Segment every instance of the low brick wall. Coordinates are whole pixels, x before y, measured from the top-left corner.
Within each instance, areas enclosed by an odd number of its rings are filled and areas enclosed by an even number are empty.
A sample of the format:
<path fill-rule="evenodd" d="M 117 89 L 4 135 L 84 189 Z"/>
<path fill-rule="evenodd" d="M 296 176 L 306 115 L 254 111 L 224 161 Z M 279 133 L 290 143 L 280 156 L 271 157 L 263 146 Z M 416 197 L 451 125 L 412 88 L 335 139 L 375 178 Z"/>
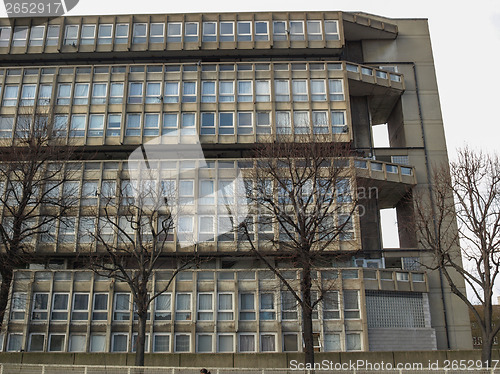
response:
<path fill-rule="evenodd" d="M 264 353 L 244 354 L 240 353 L 228 354 L 190 354 L 160 353 L 154 354 L 150 353 L 145 355 L 145 366 L 177 367 L 238 368 L 289 368 L 304 363 L 304 353 Z M 480 360 L 480 350 L 462 350 L 460 351 L 429 351 L 365 352 L 346 352 L 316 353 L 315 360 L 318 364 L 325 360 L 329 363 L 351 363 L 360 360 L 373 364 L 384 362 L 386 364 L 390 362 L 394 368 L 397 364 L 420 363 L 427 369 L 429 363 L 439 363 L 439 367 L 443 366 L 446 360 Z M 5 352 L 0 354 L 0 363 L 35 364 L 84 365 L 133 366 L 135 354 L 131 353 L 69 353 Z M 500 350 L 493 350 L 493 359 L 500 359 Z"/>

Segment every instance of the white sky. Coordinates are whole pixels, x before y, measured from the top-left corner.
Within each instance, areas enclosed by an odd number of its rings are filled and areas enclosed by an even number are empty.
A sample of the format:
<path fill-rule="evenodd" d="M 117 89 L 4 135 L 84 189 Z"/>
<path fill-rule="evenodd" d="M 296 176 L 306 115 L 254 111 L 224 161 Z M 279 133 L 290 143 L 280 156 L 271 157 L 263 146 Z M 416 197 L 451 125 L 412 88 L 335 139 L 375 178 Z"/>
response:
<path fill-rule="evenodd" d="M 496 111 L 500 106 L 500 74 L 496 65 L 500 65 L 500 8 L 498 0 L 477 0 L 473 2 L 441 0 L 404 1 L 400 0 L 339 0 L 335 1 L 317 0 L 298 0 L 206 1 L 195 0 L 187 1 L 143 0 L 82 0 L 68 15 L 143 14 L 156 13 L 218 12 L 233 11 L 320 11 L 333 10 L 350 11 L 362 11 L 392 18 L 428 18 L 429 24 L 449 156 L 453 159 L 455 149 L 467 144 L 474 148 L 491 151 L 499 150 L 500 134 L 500 122 Z M 387 216 L 384 233 L 393 233 L 395 217 Z M 395 235 L 386 235 L 385 247 L 397 246 L 397 242 L 388 238 Z M 5 16 L 5 9 L 0 6 L 0 16 Z"/>

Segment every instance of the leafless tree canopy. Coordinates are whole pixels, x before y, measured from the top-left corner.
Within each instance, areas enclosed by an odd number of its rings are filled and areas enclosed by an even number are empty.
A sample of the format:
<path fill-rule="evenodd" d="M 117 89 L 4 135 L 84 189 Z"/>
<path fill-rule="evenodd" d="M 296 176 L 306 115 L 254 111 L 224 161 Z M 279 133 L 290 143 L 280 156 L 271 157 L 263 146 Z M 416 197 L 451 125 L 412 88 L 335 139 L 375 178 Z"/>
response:
<path fill-rule="evenodd" d="M 316 306 L 333 286 L 335 282 L 317 283 L 310 275 L 315 267 L 332 265 L 332 261 L 336 259 L 342 261 L 346 252 L 351 256 L 356 245 L 350 246 L 351 251 L 346 251 L 342 246 L 355 240 L 352 216 L 357 210 L 357 200 L 354 193 L 356 182 L 352 169 L 349 165 L 350 150 L 348 145 L 309 138 L 300 141 L 290 142 L 282 141 L 264 144 L 256 150 L 257 167 L 251 175 L 245 177 L 245 188 L 250 207 L 251 215 L 256 216 L 256 220 L 247 220 L 239 227 L 252 250 L 277 276 L 302 310 L 306 362 L 314 363 L 314 354 L 312 324 L 312 313 Z M 284 277 L 279 267 L 271 256 L 287 260 L 302 272 L 299 287 Z M 258 224 L 258 241 L 254 233 L 254 228 L 251 222 Z M 274 237 L 273 228 L 277 228 L 279 234 Z"/>
<path fill-rule="evenodd" d="M 3 319 L 14 269 L 38 259 L 34 243 L 45 236 L 52 236 L 56 226 L 68 224 L 65 218 L 70 212 L 75 203 L 77 184 L 71 182 L 72 171 L 65 162 L 75 157 L 75 148 L 67 144 L 66 138 L 53 129 L 52 113 L 26 112 L 19 116 L 14 139 L 4 139 L 0 143 L 0 204 L 3 210 L 3 215 L 0 224 L 0 239 L 1 247 L 0 254 L 2 282 L 0 290 L 0 327 Z"/>
<path fill-rule="evenodd" d="M 433 201 L 423 195 L 416 194 L 414 201 L 416 219 L 414 223 L 421 246 L 433 251 L 435 260 L 432 269 L 440 269 L 450 286 L 452 291 L 456 295 L 467 305 L 474 315 L 483 332 L 483 361 L 491 362 L 491 347 L 494 337 L 500 329 L 500 325 L 493 327 L 492 318 L 493 290 L 500 268 L 500 163 L 497 155 L 490 155 L 465 148 L 459 150 L 457 160 L 448 165 L 434 168 L 432 190 Z M 457 286 L 457 275 L 465 280 L 475 297 L 484 308 L 484 316 L 480 316 L 463 290 Z"/>

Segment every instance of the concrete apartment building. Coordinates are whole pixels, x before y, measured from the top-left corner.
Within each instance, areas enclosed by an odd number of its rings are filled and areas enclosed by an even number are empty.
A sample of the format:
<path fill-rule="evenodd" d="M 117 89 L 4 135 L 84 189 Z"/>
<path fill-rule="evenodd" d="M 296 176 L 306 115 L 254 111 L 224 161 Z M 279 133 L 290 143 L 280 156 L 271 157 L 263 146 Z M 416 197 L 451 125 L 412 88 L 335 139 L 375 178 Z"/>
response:
<path fill-rule="evenodd" d="M 378 198 L 370 199 L 365 216 L 354 219 L 336 247 L 355 251 L 350 262 L 338 264 L 332 254 L 331 266 L 320 269 L 312 276 L 319 280 L 338 279 L 329 301 L 319 304 L 313 320 L 316 351 L 351 351 L 471 349 L 471 326 L 466 308 L 441 281 L 438 272 L 425 272 L 419 264 L 430 260 L 412 232 L 399 227 L 401 248 L 382 249 L 380 210 L 394 208 L 401 218 L 411 213 L 411 200 L 404 198 L 414 190 L 427 191 L 431 165 L 448 161 L 427 20 L 423 19 L 390 19 L 368 14 L 331 11 L 305 12 L 122 15 L 0 20 L 0 138 L 12 139 L 27 107 L 44 107 L 54 114 L 75 143 L 96 154 L 91 160 L 70 162 L 80 194 L 78 212 L 70 226 L 56 225 L 51 238 L 37 238 L 37 253 L 46 257 L 46 265 L 35 264 L 16 271 L 0 342 L 1 351 L 84 352 L 134 352 L 136 333 L 131 294 L 126 284 L 102 278 L 83 268 L 80 253 L 93 246 L 86 232 L 98 223 L 88 208 L 100 205 L 100 192 L 106 190 L 115 195 L 128 176 L 127 158 L 138 146 L 161 136 L 169 144 L 182 143 L 182 137 L 199 135 L 213 181 L 194 162 L 177 183 L 179 196 L 201 197 L 201 185 L 206 182 L 217 192 L 217 182 L 234 179 L 238 170 L 258 167 L 247 159 L 249 147 L 279 134 L 322 133 L 334 142 L 350 143 L 360 156 L 351 158 L 347 167 L 379 189 Z M 199 269 L 179 273 L 172 288 L 152 304 L 147 329 L 147 352 L 208 353 L 294 352 L 302 350 L 301 313 L 275 275 L 250 252 L 242 259 L 237 235 L 218 235 L 218 212 L 206 214 L 212 228 L 202 228 L 201 221 L 192 221 L 192 231 L 211 236 L 211 241 L 198 245 L 213 257 Z M 374 148 L 372 127 L 387 124 L 390 147 Z M 151 287 L 161 288 L 170 277 L 170 269 L 157 269 Z M 290 281 L 297 284 L 298 272 L 289 262 L 279 264 Z M 165 172 L 175 176 L 185 165 L 180 161 Z M 171 246 L 175 254 L 179 238 L 174 235 Z M 276 226 L 266 234 L 280 235 Z M 255 235 L 263 235 L 257 226 Z"/>

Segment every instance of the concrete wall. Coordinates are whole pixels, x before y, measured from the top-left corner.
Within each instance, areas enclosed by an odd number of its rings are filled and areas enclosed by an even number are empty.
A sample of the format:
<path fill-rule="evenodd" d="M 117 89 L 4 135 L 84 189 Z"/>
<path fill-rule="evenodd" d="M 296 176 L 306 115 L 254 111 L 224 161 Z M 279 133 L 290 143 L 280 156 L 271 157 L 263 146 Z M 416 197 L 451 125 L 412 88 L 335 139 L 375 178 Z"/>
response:
<path fill-rule="evenodd" d="M 436 349 L 436 335 L 435 330 L 431 328 L 415 329 L 387 328 L 368 328 L 369 346 L 369 351 L 398 351 L 413 350 Z"/>
<path fill-rule="evenodd" d="M 206 367 L 210 369 L 227 367 L 254 368 L 284 368 L 291 367 L 290 362 L 295 359 L 297 363 L 304 363 L 304 353 L 271 353 L 267 354 L 259 353 L 257 354 L 146 354 L 145 361 L 145 366 L 180 367 Z M 462 350 L 460 351 L 420 351 L 372 352 L 346 352 L 316 353 L 315 358 L 316 362 L 327 360 L 336 363 L 347 363 L 362 360 L 373 364 L 382 362 L 389 363 L 395 366 L 399 363 L 422 363 L 425 367 L 430 363 L 439 362 L 441 367 L 445 360 L 479 360 L 481 351 L 477 350 Z M 133 366 L 134 362 L 134 354 L 116 353 L 46 353 L 23 352 L 19 353 L 0 353 L 0 363 L 80 365 Z M 497 361 L 500 357 L 500 350 L 494 350 L 492 358 Z"/>

